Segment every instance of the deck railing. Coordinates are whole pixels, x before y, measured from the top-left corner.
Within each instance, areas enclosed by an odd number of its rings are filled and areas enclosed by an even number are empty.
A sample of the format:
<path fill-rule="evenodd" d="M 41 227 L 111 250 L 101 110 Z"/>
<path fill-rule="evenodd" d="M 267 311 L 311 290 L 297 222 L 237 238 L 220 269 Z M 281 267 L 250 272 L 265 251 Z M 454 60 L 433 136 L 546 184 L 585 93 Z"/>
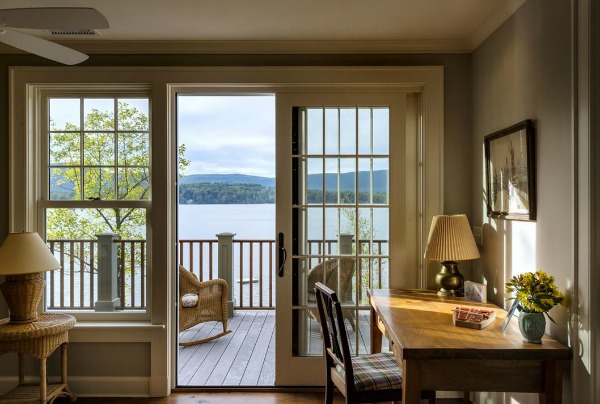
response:
<path fill-rule="evenodd" d="M 54 271 L 50 271 L 47 280 L 47 298 L 46 302 L 49 309 L 73 309 L 80 310 L 93 309 L 98 297 L 98 241 L 94 239 L 87 240 L 47 240 L 48 246 L 61 265 L 61 269 Z M 119 300 L 116 309 L 141 310 L 146 309 L 146 240 L 115 240 L 118 253 L 117 268 L 117 287 L 119 291 Z"/>
<path fill-rule="evenodd" d="M 64 310 L 86 310 L 93 309 L 98 298 L 98 240 L 47 240 L 48 246 L 62 266 L 61 270 L 50 271 L 47 280 L 47 293 L 46 304 L 49 309 Z M 275 291 L 276 255 L 275 240 L 233 240 L 233 265 L 232 286 L 235 309 L 275 309 Z M 123 310 L 144 310 L 146 306 L 146 240 L 114 240 L 117 250 L 117 279 L 118 301 L 116 309 Z M 218 278 L 218 240 L 179 240 L 179 262 L 198 276 L 201 281 Z M 308 255 L 335 254 L 337 240 L 318 241 L 308 240 Z M 372 243 L 362 240 L 358 242 L 362 254 L 387 254 L 387 241 L 376 240 Z M 383 272 L 378 270 L 379 276 Z"/>

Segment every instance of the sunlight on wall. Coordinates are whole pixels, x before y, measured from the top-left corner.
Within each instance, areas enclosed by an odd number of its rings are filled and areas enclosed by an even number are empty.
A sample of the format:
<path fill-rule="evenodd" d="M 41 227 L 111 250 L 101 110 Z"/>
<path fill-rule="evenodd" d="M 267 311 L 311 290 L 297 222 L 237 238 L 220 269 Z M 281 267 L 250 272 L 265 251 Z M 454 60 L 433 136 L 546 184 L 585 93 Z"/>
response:
<path fill-rule="evenodd" d="M 510 273 L 506 273 L 505 279 L 509 279 L 514 275 L 526 272 L 533 272 L 538 269 L 536 266 L 536 223 L 528 222 L 524 222 L 512 221 L 512 231 L 510 235 L 511 240 L 509 252 L 510 252 L 511 263 L 509 267 Z M 509 257 L 505 255 L 507 262 Z"/>

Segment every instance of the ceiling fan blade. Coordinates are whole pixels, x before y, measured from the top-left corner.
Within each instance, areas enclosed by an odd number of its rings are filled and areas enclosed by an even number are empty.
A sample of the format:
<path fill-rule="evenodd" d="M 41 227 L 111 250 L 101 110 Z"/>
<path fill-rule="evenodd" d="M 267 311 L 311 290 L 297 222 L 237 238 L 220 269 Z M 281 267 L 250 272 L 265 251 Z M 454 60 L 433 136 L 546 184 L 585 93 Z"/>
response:
<path fill-rule="evenodd" d="M 93 8 L 67 7 L 40 7 L 38 8 L 28 8 L 0 9 L 0 26 L 19 28 L 44 29 L 102 29 L 109 28 L 109 24 L 107 20 L 100 12 Z"/>
<path fill-rule="evenodd" d="M 0 29 L 0 41 L 14 47 L 63 64 L 70 65 L 74 65 L 82 62 L 88 59 L 88 55 L 82 53 L 64 46 L 42 39 L 30 35 L 7 29 Z"/>

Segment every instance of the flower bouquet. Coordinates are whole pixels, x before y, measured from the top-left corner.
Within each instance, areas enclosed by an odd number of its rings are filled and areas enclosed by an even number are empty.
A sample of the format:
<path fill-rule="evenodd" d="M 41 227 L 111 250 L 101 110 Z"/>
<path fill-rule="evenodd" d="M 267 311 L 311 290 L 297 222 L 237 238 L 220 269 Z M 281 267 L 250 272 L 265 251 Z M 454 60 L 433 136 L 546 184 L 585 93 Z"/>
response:
<path fill-rule="evenodd" d="M 539 270 L 534 273 L 530 272 L 514 276 L 505 285 L 505 292 L 514 294 L 506 300 L 515 300 L 507 321 L 508 321 L 515 308 L 521 312 L 519 320 L 519 326 L 525 341 L 529 342 L 540 343 L 545 329 L 545 324 L 544 313 L 552 322 L 556 323 L 550 316 L 548 312 L 553 306 L 565 303 L 565 296 L 557 287 L 554 282 L 554 277 L 547 274 L 543 270 Z"/>

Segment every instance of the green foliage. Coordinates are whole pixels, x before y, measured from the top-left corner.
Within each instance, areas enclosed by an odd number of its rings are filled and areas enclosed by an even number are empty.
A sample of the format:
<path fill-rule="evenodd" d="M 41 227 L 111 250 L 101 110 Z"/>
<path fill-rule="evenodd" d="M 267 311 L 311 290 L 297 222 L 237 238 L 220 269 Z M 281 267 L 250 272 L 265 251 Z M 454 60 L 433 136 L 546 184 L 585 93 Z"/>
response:
<path fill-rule="evenodd" d="M 542 312 L 546 314 L 550 320 L 554 321 L 548 314 L 549 310 L 556 305 L 565 303 L 565 296 L 557 287 L 554 282 L 554 277 L 547 275 L 543 270 L 539 270 L 534 273 L 530 272 L 514 276 L 505 285 L 505 292 L 510 293 L 515 293 L 514 296 L 507 298 L 507 300 L 517 300 L 519 305 L 519 309 L 527 313 Z"/>
<path fill-rule="evenodd" d="M 84 117 L 83 128 L 74 123 L 66 123 L 61 129 L 50 121 L 50 200 L 145 200 L 149 199 L 150 185 L 149 157 L 150 153 L 149 122 L 148 115 L 123 100 L 119 100 L 117 106 L 117 120 L 113 111 L 93 109 Z M 110 231 L 118 234 L 124 239 L 145 239 L 146 228 L 146 210 L 139 208 L 84 208 L 72 209 L 47 209 L 47 239 L 95 239 L 96 234 Z M 185 159 L 185 145 L 181 145 L 178 149 L 180 173 L 189 165 L 189 160 Z"/>
<path fill-rule="evenodd" d="M 275 202 L 275 187 L 265 187 L 258 184 L 237 184 L 215 183 L 193 183 L 191 184 L 181 184 L 179 187 L 179 200 L 181 204 L 271 204 Z"/>

